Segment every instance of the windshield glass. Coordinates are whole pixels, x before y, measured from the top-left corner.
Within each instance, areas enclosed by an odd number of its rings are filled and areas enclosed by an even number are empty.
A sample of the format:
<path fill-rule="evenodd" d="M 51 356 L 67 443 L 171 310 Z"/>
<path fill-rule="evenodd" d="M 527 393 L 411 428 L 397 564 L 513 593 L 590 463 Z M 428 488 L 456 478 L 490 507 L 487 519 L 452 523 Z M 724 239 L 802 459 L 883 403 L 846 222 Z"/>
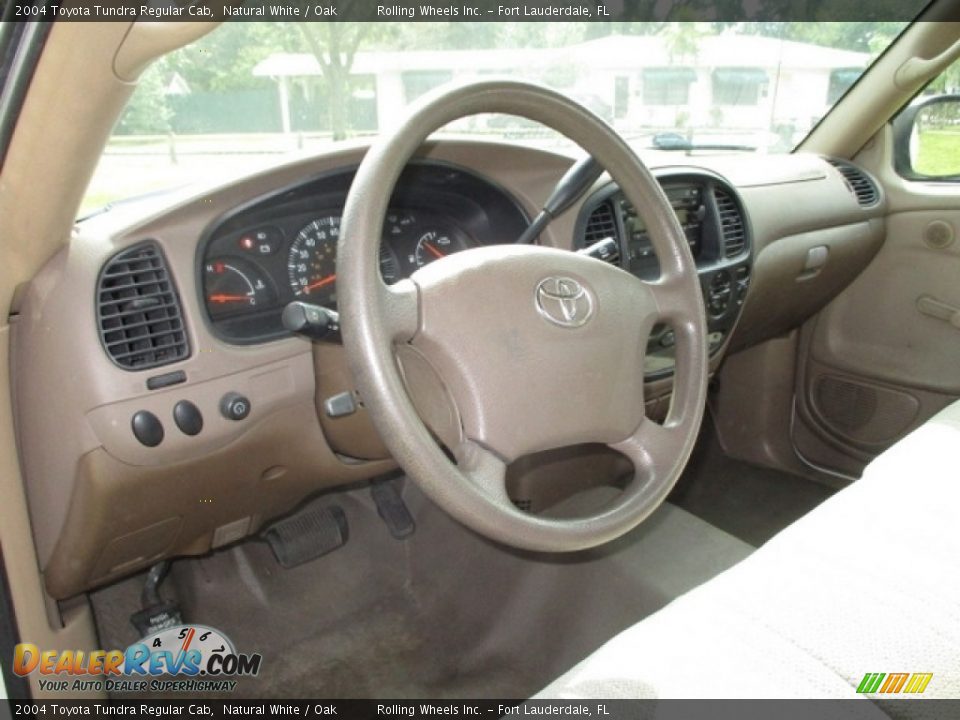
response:
<path fill-rule="evenodd" d="M 601 23 L 396 23 L 269 23 L 227 22 L 205 38 L 158 61 L 146 71 L 110 139 L 81 207 L 81 217 L 125 198 L 169 190 L 192 183 L 232 177 L 286 156 L 323 150 L 340 141 L 374 135 L 394 122 L 406 105 L 432 89 L 450 81 L 508 76 L 543 83 L 568 95 L 606 120 L 637 147 L 682 152 L 790 152 L 907 24 L 902 22 L 665 23 L 661 22 Z M 479 116 L 453 123 L 441 132 L 549 146 L 567 142 L 547 129 L 517 117 Z"/>

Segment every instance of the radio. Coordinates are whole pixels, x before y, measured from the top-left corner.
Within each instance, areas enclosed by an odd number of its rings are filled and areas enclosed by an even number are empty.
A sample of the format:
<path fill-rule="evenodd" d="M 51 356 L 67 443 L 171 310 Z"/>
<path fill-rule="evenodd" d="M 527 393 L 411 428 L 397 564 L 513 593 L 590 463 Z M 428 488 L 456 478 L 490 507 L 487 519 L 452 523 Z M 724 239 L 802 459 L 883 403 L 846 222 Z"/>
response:
<path fill-rule="evenodd" d="M 699 258 L 703 245 L 703 223 L 706 213 L 701 187 L 696 185 L 674 185 L 663 188 L 685 234 L 692 253 L 695 259 Z M 630 203 L 621 196 L 619 200 L 621 215 L 626 238 L 627 269 L 636 274 L 645 277 L 659 266 L 644 222 Z"/>

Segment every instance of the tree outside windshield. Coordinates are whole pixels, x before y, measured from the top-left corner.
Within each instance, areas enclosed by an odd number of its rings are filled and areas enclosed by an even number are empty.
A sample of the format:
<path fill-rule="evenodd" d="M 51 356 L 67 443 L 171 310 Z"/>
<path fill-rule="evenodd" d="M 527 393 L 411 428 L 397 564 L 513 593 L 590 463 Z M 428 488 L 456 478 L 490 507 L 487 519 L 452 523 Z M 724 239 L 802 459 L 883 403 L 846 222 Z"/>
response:
<path fill-rule="evenodd" d="M 905 26 L 903 22 L 667 23 L 662 22 L 522 23 L 236 23 L 226 23 L 207 37 L 156 62 L 144 74 L 108 144 L 84 200 L 80 216 L 123 198 L 174 188 L 198 181 L 225 179 L 292 156 L 321 151 L 341 141 L 375 135 L 395 122 L 408 104 L 447 82 L 506 76 L 538 82 L 561 91 L 599 115 L 638 148 L 706 152 L 790 152 Z M 551 147 L 567 142 L 547 129 L 516 117 L 479 116 L 458 121 L 441 132 Z"/>

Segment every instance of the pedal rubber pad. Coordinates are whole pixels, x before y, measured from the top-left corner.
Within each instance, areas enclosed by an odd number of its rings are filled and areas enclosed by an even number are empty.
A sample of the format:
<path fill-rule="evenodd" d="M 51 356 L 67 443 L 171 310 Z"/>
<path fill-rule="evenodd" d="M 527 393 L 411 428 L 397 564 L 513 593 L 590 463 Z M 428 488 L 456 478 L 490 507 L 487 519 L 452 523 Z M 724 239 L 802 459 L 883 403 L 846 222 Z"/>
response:
<path fill-rule="evenodd" d="M 338 506 L 323 506 L 315 505 L 304 509 L 289 517 L 272 524 L 263 534 L 279 564 L 285 568 L 292 568 L 320 557 L 344 545 L 349 537 L 347 518 L 343 510 Z"/>
<path fill-rule="evenodd" d="M 134 613 L 130 618 L 131 622 L 142 638 L 165 629 L 178 626 L 183 624 L 182 614 L 178 604 L 174 602 L 164 601 Z"/>
<path fill-rule="evenodd" d="M 374 483 L 371 487 L 371 494 L 376 504 L 379 515 L 387 526 L 392 536 L 396 539 L 405 539 L 415 532 L 415 522 L 403 500 L 396 482 L 392 480 L 388 480 Z"/>

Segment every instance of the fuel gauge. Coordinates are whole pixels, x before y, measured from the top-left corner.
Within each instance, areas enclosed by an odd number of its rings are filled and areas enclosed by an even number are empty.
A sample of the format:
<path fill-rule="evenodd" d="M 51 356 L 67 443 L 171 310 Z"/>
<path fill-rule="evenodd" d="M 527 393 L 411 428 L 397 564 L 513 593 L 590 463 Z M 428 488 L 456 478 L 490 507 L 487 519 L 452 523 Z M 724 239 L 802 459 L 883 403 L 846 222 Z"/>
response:
<path fill-rule="evenodd" d="M 204 294 L 206 307 L 212 318 L 216 319 L 229 315 L 255 311 L 257 309 L 269 306 L 276 301 L 276 296 L 271 284 L 259 269 L 243 259 L 231 257 L 209 259 L 204 266 Z"/>

